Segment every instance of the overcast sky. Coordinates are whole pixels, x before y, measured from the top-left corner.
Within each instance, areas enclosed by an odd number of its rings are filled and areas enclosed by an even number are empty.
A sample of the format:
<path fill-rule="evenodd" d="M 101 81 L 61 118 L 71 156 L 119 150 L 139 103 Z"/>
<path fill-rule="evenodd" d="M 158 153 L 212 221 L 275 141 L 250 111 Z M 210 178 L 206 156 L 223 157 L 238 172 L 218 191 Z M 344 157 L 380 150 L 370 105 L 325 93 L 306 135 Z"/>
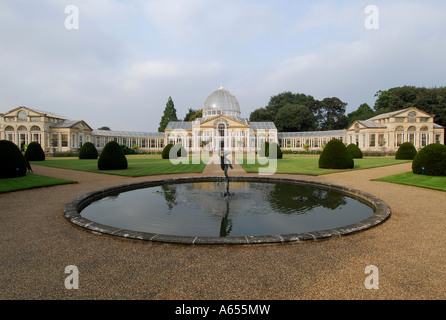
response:
<path fill-rule="evenodd" d="M 108 126 L 114 130 L 141 131 L 156 131 L 169 95 L 173 99 L 179 118 L 183 118 L 189 108 L 201 108 L 207 96 L 222 85 L 236 96 L 241 106 L 242 116 L 247 118 L 254 109 L 266 106 L 271 96 L 287 91 L 311 95 L 315 98 L 337 97 L 348 104 L 347 113 L 356 110 L 361 103 L 375 104 L 375 91 L 406 85 L 437 87 L 446 86 L 446 0 L 341 1 L 177 0 L 150 1 L 134 0 L 68 0 L 1 0 L 0 5 L 0 114 L 22 105 L 60 114 L 75 120 L 84 120 L 92 127 Z M 375 5 L 379 14 L 379 26 L 376 30 L 365 26 L 378 26 L 365 11 L 367 5 Z M 66 28 L 75 24 L 74 11 L 65 12 L 67 5 L 75 5 L 79 12 L 78 29 Z"/>

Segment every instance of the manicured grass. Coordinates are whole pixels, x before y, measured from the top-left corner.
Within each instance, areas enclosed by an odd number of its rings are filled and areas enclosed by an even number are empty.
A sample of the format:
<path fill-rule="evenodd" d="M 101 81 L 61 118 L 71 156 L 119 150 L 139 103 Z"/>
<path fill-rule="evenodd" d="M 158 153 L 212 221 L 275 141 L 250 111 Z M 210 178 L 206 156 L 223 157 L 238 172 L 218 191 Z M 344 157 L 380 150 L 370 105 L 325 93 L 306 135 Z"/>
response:
<path fill-rule="evenodd" d="M 375 181 L 380 181 L 398 184 L 408 185 L 418 187 L 433 189 L 437 190 L 446 191 L 446 176 L 431 176 L 414 174 L 413 172 L 408 172 L 372 180 Z"/>
<path fill-rule="evenodd" d="M 42 162 L 31 162 L 31 164 L 41 165 L 51 167 L 99 173 L 111 174 L 134 177 L 143 176 L 165 174 L 190 173 L 201 173 L 205 167 L 205 163 L 193 164 L 191 160 L 188 164 L 181 163 L 176 165 L 172 164 L 170 160 L 163 159 L 158 155 L 138 155 L 132 156 L 127 155 L 128 164 L 128 168 L 123 170 L 99 170 L 97 166 L 97 160 L 93 160 L 85 159 L 81 160 L 77 158 L 48 158 Z"/>
<path fill-rule="evenodd" d="M 49 177 L 28 173 L 23 177 L 12 178 L 0 179 L 0 193 L 32 188 L 49 186 L 56 185 L 64 184 L 77 183 L 74 181 L 66 180 Z"/>
<path fill-rule="evenodd" d="M 322 169 L 318 167 L 319 156 L 284 155 L 283 159 L 279 159 L 277 162 L 277 170 L 270 164 L 271 168 L 266 169 L 269 165 L 260 165 L 256 160 L 256 164 L 247 164 L 246 160 L 242 166 L 247 172 L 254 173 L 259 172 L 259 168 L 263 168 L 266 170 L 278 173 L 287 174 L 321 175 L 331 173 L 370 168 L 392 165 L 410 162 L 409 160 L 397 160 L 393 157 L 367 157 L 360 159 L 354 159 L 354 169 Z"/>

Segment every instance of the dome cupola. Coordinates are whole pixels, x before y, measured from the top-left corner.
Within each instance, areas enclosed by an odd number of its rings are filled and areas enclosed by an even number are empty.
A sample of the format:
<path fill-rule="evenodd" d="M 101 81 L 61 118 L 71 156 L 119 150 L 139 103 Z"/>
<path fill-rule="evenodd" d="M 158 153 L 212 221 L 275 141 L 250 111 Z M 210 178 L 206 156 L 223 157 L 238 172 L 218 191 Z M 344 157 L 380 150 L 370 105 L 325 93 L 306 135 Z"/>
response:
<path fill-rule="evenodd" d="M 207 98 L 204 103 L 203 110 L 203 117 L 207 118 L 219 115 L 225 115 L 234 118 L 240 118 L 241 113 L 239 104 L 237 100 L 233 94 L 226 90 L 222 86 L 219 89 L 210 94 Z"/>

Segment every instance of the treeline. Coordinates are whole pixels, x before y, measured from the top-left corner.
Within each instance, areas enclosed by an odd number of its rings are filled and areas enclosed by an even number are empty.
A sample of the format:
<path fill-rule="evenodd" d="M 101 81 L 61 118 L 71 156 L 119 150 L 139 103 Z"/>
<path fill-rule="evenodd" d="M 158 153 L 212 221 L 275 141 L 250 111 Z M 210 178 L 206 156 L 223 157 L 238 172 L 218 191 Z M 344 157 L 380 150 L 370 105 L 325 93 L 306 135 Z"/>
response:
<path fill-rule="evenodd" d="M 446 87 L 430 88 L 406 86 L 377 91 L 375 95 L 377 99 L 372 109 L 367 103 L 362 104 L 354 111 L 346 115 L 346 103 L 335 97 L 316 100 L 311 96 L 300 93 L 284 92 L 272 97 L 267 106 L 254 110 L 250 115 L 250 121 L 273 121 L 279 132 L 328 130 L 346 129 L 356 120 L 365 120 L 383 113 L 414 107 L 433 115 L 435 123 L 446 126 Z"/>

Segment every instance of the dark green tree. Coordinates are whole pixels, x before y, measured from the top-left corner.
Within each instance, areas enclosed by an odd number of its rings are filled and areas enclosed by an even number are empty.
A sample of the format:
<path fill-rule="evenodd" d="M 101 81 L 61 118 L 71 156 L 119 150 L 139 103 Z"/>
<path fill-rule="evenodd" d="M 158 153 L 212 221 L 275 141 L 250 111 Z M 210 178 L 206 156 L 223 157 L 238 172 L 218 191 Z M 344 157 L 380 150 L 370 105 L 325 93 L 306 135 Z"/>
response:
<path fill-rule="evenodd" d="M 184 121 L 192 121 L 195 119 L 191 119 L 200 111 L 201 111 L 200 109 L 198 110 L 192 108 L 188 108 L 188 111 L 186 115 L 185 116 Z"/>
<path fill-rule="evenodd" d="M 308 107 L 311 112 L 315 104 L 315 100 L 312 96 L 298 93 L 294 93 L 287 91 L 271 97 L 269 102 L 267 106 L 263 108 L 259 108 L 254 110 L 250 115 L 250 121 L 262 122 L 265 121 L 275 121 L 277 115 L 280 109 L 287 105 L 303 105 Z"/>
<path fill-rule="evenodd" d="M 345 114 L 347 103 L 342 102 L 339 98 L 333 97 L 331 98 L 326 98 L 321 101 L 317 101 L 314 109 L 314 113 L 316 117 L 318 125 L 318 130 L 338 130 L 346 128 L 348 123 L 347 118 Z"/>
<path fill-rule="evenodd" d="M 265 108 L 261 108 L 254 110 L 250 115 L 250 116 L 249 120 L 252 122 L 261 122 L 274 121 L 275 119 L 275 113 Z"/>
<path fill-rule="evenodd" d="M 111 129 L 107 126 L 103 126 L 99 128 L 98 129 L 98 130 L 102 130 L 111 131 Z"/>
<path fill-rule="evenodd" d="M 307 106 L 302 105 L 298 105 L 288 104 L 281 108 L 278 112 L 274 122 L 279 132 L 289 132 L 308 131 L 312 131 L 316 129 L 316 120 L 313 114 Z"/>
<path fill-rule="evenodd" d="M 164 110 L 164 113 L 161 119 L 160 124 L 158 130 L 158 132 L 164 132 L 165 129 L 170 121 L 178 121 L 176 109 L 175 109 L 173 101 L 171 97 L 169 97 L 168 101 Z"/>
<path fill-rule="evenodd" d="M 311 112 L 316 100 L 312 96 L 299 93 L 294 93 L 287 91 L 271 97 L 270 101 L 266 107 L 266 109 L 276 114 L 283 107 L 290 104 L 307 106 Z"/>
<path fill-rule="evenodd" d="M 347 115 L 347 127 L 349 127 L 354 121 L 359 120 L 366 120 L 372 118 L 375 114 L 374 110 L 366 103 L 362 103 L 358 108 L 358 109 L 352 112 Z"/>
<path fill-rule="evenodd" d="M 24 154 L 26 160 L 29 161 L 44 161 L 45 159 L 45 154 L 41 146 L 38 142 L 34 141 L 33 140 L 28 146 Z"/>

